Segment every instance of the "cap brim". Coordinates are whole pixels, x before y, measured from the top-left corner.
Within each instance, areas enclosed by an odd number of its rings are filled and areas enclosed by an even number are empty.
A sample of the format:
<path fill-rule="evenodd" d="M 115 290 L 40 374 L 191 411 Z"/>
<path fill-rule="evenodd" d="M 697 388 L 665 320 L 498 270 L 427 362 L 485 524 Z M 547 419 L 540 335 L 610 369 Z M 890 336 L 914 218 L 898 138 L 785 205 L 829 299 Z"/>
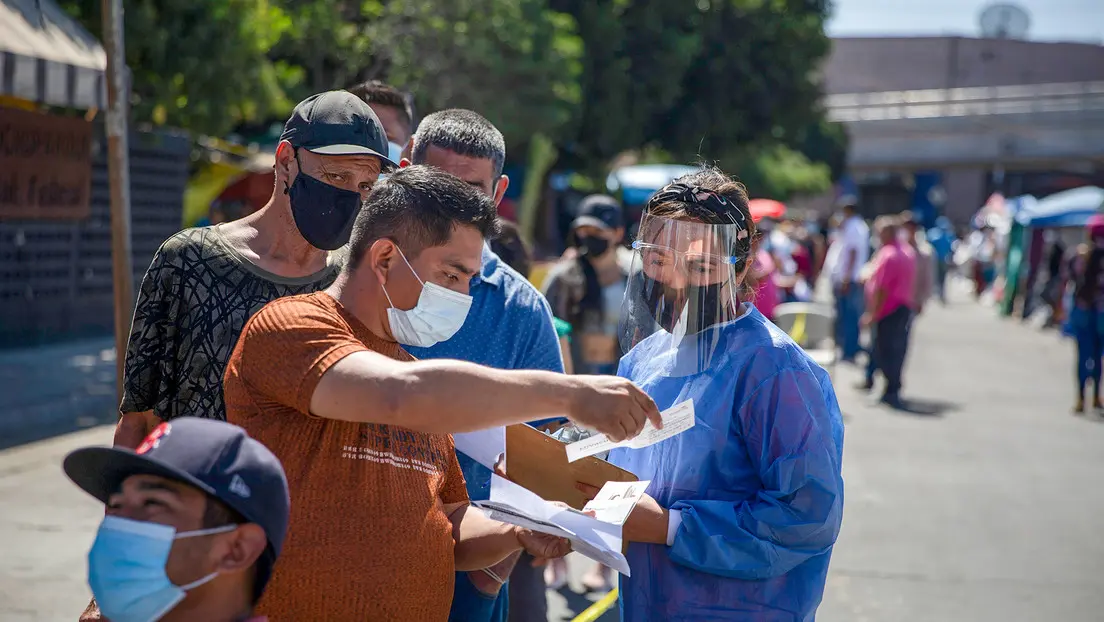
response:
<path fill-rule="evenodd" d="M 344 156 L 368 155 L 380 158 L 384 165 L 384 169 L 391 169 L 398 168 L 398 164 L 390 159 L 386 154 L 382 154 L 370 148 L 360 145 L 342 144 L 314 147 L 302 147 L 313 153 L 321 155 Z"/>
<path fill-rule="evenodd" d="M 612 230 L 615 228 L 598 218 L 591 216 L 580 216 L 573 221 L 571 227 L 573 229 L 584 226 L 589 226 L 599 228 L 605 230 Z"/>
<path fill-rule="evenodd" d="M 209 486 L 183 471 L 140 455 L 131 450 L 111 447 L 88 447 L 72 451 L 63 461 L 63 471 L 76 485 L 106 505 L 111 495 L 119 491 L 125 478 L 135 475 L 152 475 L 162 477 L 192 486 L 218 499 L 216 492 Z M 266 535 L 266 547 L 258 566 L 257 580 L 263 585 L 268 583 L 277 554 L 268 533 Z"/>
<path fill-rule="evenodd" d="M 210 495 L 215 496 L 215 492 L 211 487 L 183 471 L 138 454 L 131 450 L 111 447 L 89 447 L 73 451 L 63 460 L 63 469 L 66 475 L 79 487 L 102 502 L 107 503 L 110 496 L 119 491 L 124 480 L 133 475 L 155 475 L 190 485 Z"/>

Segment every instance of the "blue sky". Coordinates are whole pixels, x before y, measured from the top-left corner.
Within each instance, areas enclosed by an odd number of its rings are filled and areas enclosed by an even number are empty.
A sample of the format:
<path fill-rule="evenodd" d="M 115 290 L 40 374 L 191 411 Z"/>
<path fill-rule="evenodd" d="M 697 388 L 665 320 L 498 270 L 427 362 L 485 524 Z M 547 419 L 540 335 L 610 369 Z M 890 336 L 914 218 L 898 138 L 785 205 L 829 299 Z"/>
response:
<path fill-rule="evenodd" d="M 950 34 L 970 36 L 978 36 L 978 13 L 989 1 L 967 0 L 834 0 L 835 13 L 828 25 L 829 34 L 835 36 L 922 35 L 939 35 Z M 1104 43 L 1104 0 L 1017 0 L 1016 4 L 1027 10 L 1032 17 L 1027 39 L 1045 41 L 1074 41 Z"/>

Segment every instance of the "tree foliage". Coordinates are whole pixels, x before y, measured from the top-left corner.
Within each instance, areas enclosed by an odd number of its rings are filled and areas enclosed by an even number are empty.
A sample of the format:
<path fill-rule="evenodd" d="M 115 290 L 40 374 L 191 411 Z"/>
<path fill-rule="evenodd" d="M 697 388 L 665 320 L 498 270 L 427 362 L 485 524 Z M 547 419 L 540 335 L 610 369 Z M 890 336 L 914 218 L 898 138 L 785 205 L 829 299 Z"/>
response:
<path fill-rule="evenodd" d="M 735 173 L 741 182 L 745 184 L 752 198 L 768 198 L 784 201 L 798 195 L 815 195 L 828 191 L 831 186 L 831 176 L 829 166 L 822 162 L 812 162 L 803 154 L 780 144 L 775 144 L 758 150 L 744 161 L 735 163 L 729 170 Z"/>
<path fill-rule="evenodd" d="M 378 56 L 387 62 L 387 80 L 414 93 L 420 109 L 427 110 L 460 107 L 478 111 L 492 121 L 503 132 L 512 151 L 522 153 L 532 134 L 556 134 L 575 117 L 580 97 L 578 82 L 583 43 L 575 34 L 575 22 L 570 16 L 549 10 L 545 0 L 398 0 L 387 3 L 368 31 Z"/>
<path fill-rule="evenodd" d="M 272 62 L 268 57 L 269 50 L 292 26 L 287 14 L 266 0 L 224 0 L 205 2 L 190 0 L 128 0 L 125 4 L 124 34 L 127 64 L 131 72 L 133 119 L 184 128 L 203 133 L 222 135 L 239 123 L 285 113 L 292 104 L 286 96 L 285 85 L 296 80 L 297 68 Z M 61 5 L 95 35 L 101 35 L 101 0 L 64 0 Z"/>
<path fill-rule="evenodd" d="M 235 128 L 284 120 L 293 103 L 310 94 L 374 77 L 414 92 L 421 111 L 463 106 L 483 113 L 504 131 L 513 154 L 524 154 L 531 136 L 543 135 L 558 149 L 558 168 L 571 168 L 601 179 L 610 161 L 627 150 L 651 149 L 670 154 L 677 161 L 707 160 L 769 181 L 765 166 L 790 166 L 824 161 L 833 177 L 842 170 L 846 141 L 838 127 L 826 123 L 817 108 L 816 68 L 829 48 L 823 31 L 829 0 L 213 0 L 127 0 L 126 9 L 127 62 L 133 73 L 133 113 L 136 120 L 185 128 L 198 133 L 224 135 Z M 62 0 L 61 4 L 95 34 L 100 32 L 100 0 Z"/>

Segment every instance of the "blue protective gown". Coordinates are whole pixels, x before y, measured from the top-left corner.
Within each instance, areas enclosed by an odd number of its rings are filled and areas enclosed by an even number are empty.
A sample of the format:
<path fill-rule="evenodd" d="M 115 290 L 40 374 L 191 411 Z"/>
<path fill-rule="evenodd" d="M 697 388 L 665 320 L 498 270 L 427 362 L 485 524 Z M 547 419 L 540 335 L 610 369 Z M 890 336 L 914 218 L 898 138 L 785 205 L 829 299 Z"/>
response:
<path fill-rule="evenodd" d="M 698 337 L 716 341 L 707 371 L 687 374 L 668 333 L 657 333 L 636 346 L 621 360 L 619 374 L 636 382 L 664 409 L 688 399 L 694 400 L 696 423 L 693 429 L 644 449 L 613 449 L 608 461 L 652 482 L 647 491 L 663 507 L 680 510 L 682 519 L 672 546 L 631 543 L 627 555 L 633 576 L 620 578 L 621 614 L 624 621 L 717 620 L 812 621 L 821 600 L 832 549 L 840 527 L 843 502 L 842 459 L 843 423 L 830 377 L 785 334 L 748 303 L 739 319 L 713 328 Z"/>

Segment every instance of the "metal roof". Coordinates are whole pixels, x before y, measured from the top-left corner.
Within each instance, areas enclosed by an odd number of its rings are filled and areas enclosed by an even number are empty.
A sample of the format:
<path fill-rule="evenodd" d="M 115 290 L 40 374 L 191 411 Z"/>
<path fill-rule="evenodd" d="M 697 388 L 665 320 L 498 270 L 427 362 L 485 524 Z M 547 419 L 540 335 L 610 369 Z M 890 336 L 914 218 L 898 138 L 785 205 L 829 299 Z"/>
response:
<path fill-rule="evenodd" d="M 0 94 L 52 105 L 84 109 L 106 107 L 106 89 L 104 78 L 106 55 L 100 43 L 52 0 L 0 0 Z"/>

